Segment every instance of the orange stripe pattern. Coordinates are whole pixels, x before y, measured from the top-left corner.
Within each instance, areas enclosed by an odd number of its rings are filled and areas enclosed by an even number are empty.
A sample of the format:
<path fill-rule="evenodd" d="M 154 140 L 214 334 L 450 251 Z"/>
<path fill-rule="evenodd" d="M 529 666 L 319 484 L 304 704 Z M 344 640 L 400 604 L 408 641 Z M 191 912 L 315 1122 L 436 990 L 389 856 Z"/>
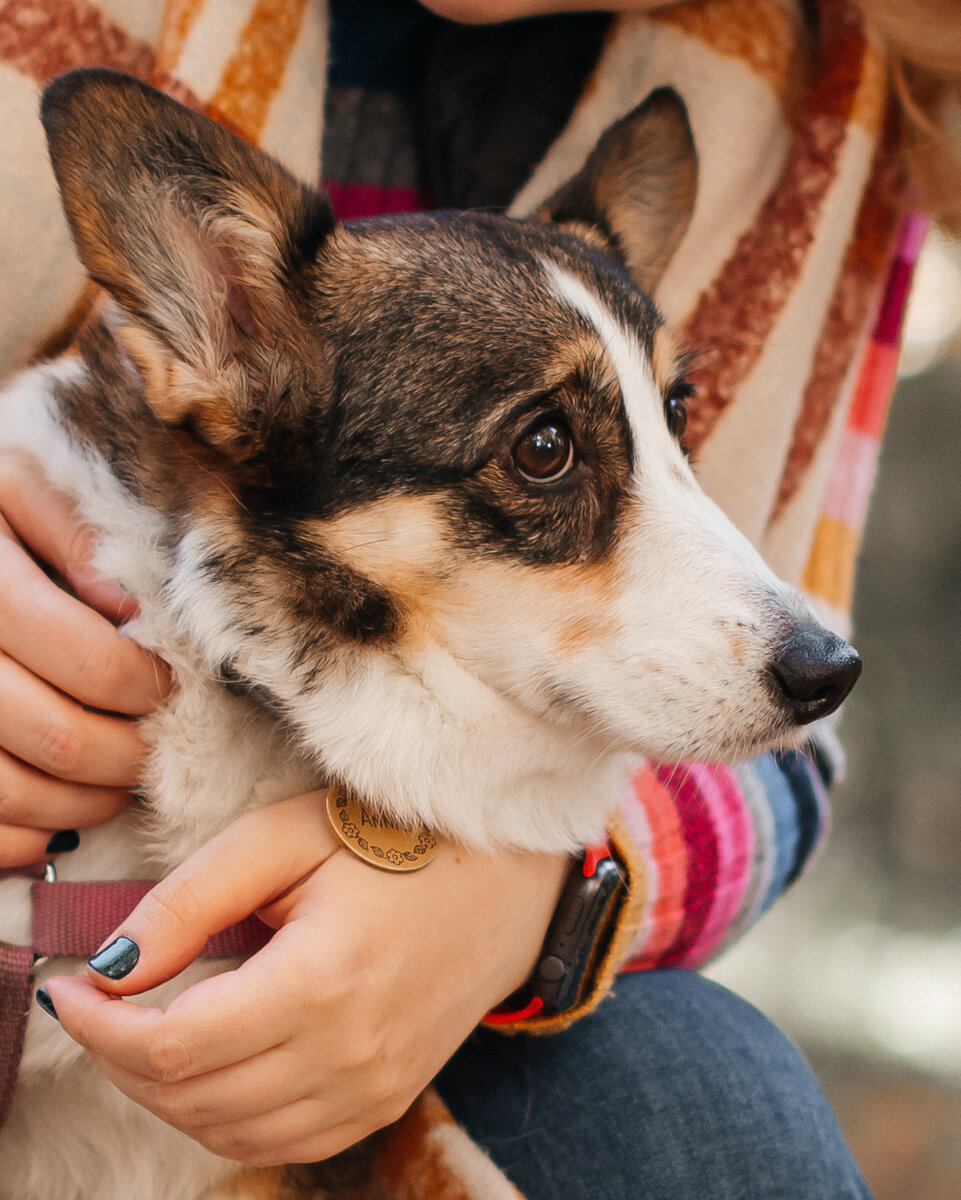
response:
<path fill-rule="evenodd" d="M 219 87 L 210 102 L 210 114 L 252 143 L 259 140 L 272 102 L 281 85 L 292 50 L 300 33 L 308 0 L 260 0 L 249 19 L 236 50 L 225 70 Z"/>

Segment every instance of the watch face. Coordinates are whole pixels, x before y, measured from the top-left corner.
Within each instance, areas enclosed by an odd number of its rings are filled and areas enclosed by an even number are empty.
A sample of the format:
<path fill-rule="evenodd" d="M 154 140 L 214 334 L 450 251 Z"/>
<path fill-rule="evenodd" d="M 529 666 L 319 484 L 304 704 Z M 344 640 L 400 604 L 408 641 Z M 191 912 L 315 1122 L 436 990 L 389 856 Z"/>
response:
<path fill-rule="evenodd" d="M 625 890 L 621 869 L 612 857 L 598 862 L 593 875 L 585 877 L 579 868 L 572 871 L 547 934 L 539 961 L 530 982 L 530 989 L 543 1000 L 545 1013 L 562 1012 L 574 1007 L 588 987 L 595 967 L 609 944 L 614 918 Z"/>

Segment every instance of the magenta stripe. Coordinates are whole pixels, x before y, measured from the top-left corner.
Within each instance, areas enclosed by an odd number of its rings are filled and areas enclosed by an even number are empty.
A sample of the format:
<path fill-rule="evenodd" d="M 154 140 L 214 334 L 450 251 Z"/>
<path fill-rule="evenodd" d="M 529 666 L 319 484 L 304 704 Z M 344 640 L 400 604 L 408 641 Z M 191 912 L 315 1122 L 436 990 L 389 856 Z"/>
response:
<path fill-rule="evenodd" d="M 336 216 L 342 220 L 348 220 L 368 217 L 421 211 L 430 207 L 428 196 L 414 188 L 385 187 L 330 181 L 324 181 L 322 186 L 328 193 Z"/>
<path fill-rule="evenodd" d="M 713 816 L 718 843 L 718 873 L 711 910 L 701 934 L 686 955 L 685 965 L 698 965 L 708 959 L 728 934 L 731 923 L 740 909 L 749 884 L 754 844 L 754 832 L 748 808 L 736 777 L 730 769 L 719 766 L 697 766 L 695 771 Z"/>
<path fill-rule="evenodd" d="M 929 224 L 926 218 L 916 213 L 906 214 L 902 224 L 897 247 L 885 290 L 877 323 L 873 336 L 874 341 L 889 346 L 898 346 L 902 330 L 903 319 L 915 267 Z"/>
<path fill-rule="evenodd" d="M 930 219 L 922 213 L 916 212 L 911 212 L 906 214 L 903 220 L 895 253 L 899 257 L 911 263 L 916 263 L 930 227 Z"/>
<path fill-rule="evenodd" d="M 683 832 L 683 839 L 688 851 L 688 874 L 683 904 L 684 920 L 674 940 L 661 957 L 661 965 L 676 965 L 686 958 L 690 948 L 698 939 L 709 916 L 718 876 L 718 843 L 711 813 L 695 777 L 693 765 L 685 763 L 672 766 L 657 766 L 656 775 L 674 797 Z"/>
<path fill-rule="evenodd" d="M 893 347 L 899 343 L 903 318 L 914 269 L 915 263 L 899 258 L 892 263 L 887 288 L 885 292 L 873 337 L 874 342 Z"/>

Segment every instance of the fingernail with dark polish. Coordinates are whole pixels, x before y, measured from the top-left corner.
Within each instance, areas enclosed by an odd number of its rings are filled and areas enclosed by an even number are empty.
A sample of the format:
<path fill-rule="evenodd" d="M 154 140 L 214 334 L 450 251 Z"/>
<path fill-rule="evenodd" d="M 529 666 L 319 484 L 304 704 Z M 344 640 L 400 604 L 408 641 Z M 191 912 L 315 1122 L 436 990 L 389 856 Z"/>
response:
<path fill-rule="evenodd" d="M 51 998 L 46 988 L 42 987 L 37 990 L 35 997 L 38 1004 L 43 1010 L 55 1019 L 59 1020 L 58 1016 Z"/>
<path fill-rule="evenodd" d="M 50 854 L 66 853 L 75 850 L 79 846 L 80 838 L 76 830 L 61 830 L 53 835 L 47 844 L 45 853 Z"/>
<path fill-rule="evenodd" d="M 133 940 L 122 935 L 88 960 L 89 966 L 103 976 L 115 980 L 125 978 L 136 966 L 140 956 L 140 949 Z"/>

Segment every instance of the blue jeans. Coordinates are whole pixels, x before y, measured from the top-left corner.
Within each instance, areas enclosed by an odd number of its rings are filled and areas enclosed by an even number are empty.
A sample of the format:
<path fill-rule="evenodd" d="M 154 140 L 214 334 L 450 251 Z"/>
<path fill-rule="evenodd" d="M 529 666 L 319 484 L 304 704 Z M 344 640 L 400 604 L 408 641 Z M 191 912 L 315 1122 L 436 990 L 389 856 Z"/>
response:
<path fill-rule="evenodd" d="M 750 1005 L 714 983 L 686 970 L 662 970 L 625 976 L 597 1012 L 564 1033 L 550 1037 L 509 1037 L 481 1029 L 470 1038 L 437 1079 L 439 1091 L 453 1113 L 529 1200 L 838 1200 L 871 1196 L 845 1144 L 832 1111 L 806 1064 L 784 1035 Z"/>

